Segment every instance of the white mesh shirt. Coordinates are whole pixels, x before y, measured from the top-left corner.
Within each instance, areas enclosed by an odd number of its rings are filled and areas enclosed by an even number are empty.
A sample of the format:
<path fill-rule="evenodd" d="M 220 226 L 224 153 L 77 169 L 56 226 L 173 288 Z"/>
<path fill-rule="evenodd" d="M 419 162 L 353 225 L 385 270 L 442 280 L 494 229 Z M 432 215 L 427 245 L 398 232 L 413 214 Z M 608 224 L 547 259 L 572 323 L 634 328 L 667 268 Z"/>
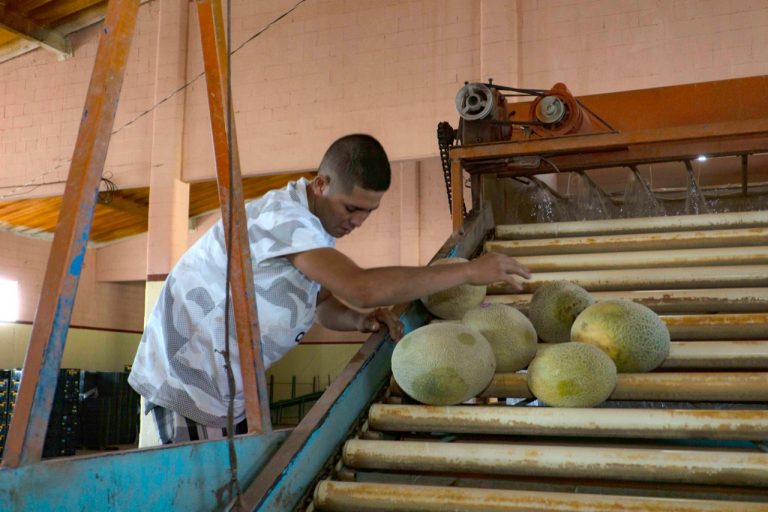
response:
<path fill-rule="evenodd" d="M 130 385 L 150 402 L 175 411 L 199 423 L 213 427 L 226 427 L 228 392 L 223 358 L 226 255 L 224 245 L 223 227 L 220 220 L 184 254 L 169 275 L 146 325 L 129 378 Z M 295 347 L 313 323 L 319 284 L 308 279 L 289 262 L 286 255 L 314 249 L 335 246 L 335 239 L 324 230 L 319 219 L 309 212 L 306 189 L 309 181 L 301 179 L 246 205 L 246 211 L 263 359 L 267 368 Z M 230 308 L 230 347 L 236 385 L 235 403 L 235 423 L 244 419 L 244 401 L 233 315 Z"/>

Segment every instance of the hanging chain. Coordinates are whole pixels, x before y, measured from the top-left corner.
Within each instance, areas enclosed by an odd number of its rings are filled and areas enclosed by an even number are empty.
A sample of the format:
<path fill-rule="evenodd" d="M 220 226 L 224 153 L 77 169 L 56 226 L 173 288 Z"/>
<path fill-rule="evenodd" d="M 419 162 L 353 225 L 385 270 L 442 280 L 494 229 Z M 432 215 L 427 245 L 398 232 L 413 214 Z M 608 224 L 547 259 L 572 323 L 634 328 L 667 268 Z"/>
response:
<path fill-rule="evenodd" d="M 451 178 L 451 167 L 449 155 L 449 150 L 455 139 L 455 131 L 448 122 L 443 121 L 437 124 L 437 137 L 441 162 L 448 199 L 449 211 L 452 211 Z M 462 204 L 463 216 L 466 216 L 466 206 Z"/>

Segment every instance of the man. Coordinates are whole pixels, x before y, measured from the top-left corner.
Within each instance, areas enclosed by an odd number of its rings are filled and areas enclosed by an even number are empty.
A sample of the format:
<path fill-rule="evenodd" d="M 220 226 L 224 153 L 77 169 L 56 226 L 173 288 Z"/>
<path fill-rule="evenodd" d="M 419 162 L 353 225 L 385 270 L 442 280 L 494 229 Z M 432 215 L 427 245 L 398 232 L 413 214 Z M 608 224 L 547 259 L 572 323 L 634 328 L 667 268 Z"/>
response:
<path fill-rule="evenodd" d="M 389 267 L 362 269 L 335 248 L 335 240 L 356 230 L 378 206 L 390 183 L 390 165 L 384 149 L 373 137 L 356 133 L 334 141 L 323 157 L 316 176 L 311 182 L 301 179 L 245 205 L 263 358 L 266 369 L 298 344 L 315 320 L 333 330 L 374 332 L 386 325 L 395 341 L 402 337 L 402 324 L 385 306 L 406 302 L 465 283 L 482 284 L 503 280 L 517 287 L 514 276 L 530 277 L 527 269 L 509 256 L 487 254 L 469 263 L 428 267 Z M 142 418 L 142 430 L 146 429 L 150 411 L 159 439 L 155 444 L 226 437 L 229 392 L 223 358 L 226 255 L 222 223 L 218 222 L 184 254 L 169 275 L 149 319 L 128 380 L 147 403 Z M 230 351 L 236 386 L 234 405 L 236 433 L 246 432 L 243 390 L 233 318 L 230 311 Z M 377 308 L 366 314 L 347 307 L 345 303 L 361 309 Z"/>

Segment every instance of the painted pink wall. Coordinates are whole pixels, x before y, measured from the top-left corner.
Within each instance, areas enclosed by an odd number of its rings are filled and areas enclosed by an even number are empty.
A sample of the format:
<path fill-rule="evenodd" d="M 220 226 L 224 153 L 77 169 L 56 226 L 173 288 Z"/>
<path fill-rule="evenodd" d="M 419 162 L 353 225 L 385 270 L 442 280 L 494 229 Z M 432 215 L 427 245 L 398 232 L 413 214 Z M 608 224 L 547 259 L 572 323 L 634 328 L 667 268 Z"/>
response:
<path fill-rule="evenodd" d="M 448 236 L 450 225 L 435 138 L 436 123 L 445 119 L 455 125 L 454 97 L 463 82 L 491 78 L 497 83 L 544 89 L 561 80 L 577 95 L 755 75 L 768 73 L 768 4 L 760 0 L 441 0 L 381 1 L 310 0 L 233 55 L 233 87 L 242 166 L 245 175 L 314 168 L 326 146 L 340 134 L 368 131 L 381 139 L 395 165 L 393 190 L 364 230 L 338 245 L 363 266 L 425 263 Z M 76 135 L 96 46 L 97 25 L 73 36 L 75 57 L 62 62 L 40 49 L 0 65 L 0 199 L 12 193 L 31 195 L 61 193 Z M 160 42 L 160 2 L 148 2 L 141 9 L 116 121 L 105 170 L 120 188 L 149 185 L 153 143 L 164 140 L 164 124 L 153 125 L 151 113 L 127 125 L 154 104 L 158 74 L 158 52 L 169 51 Z M 203 71 L 194 3 L 189 5 L 186 80 L 195 82 L 185 91 L 181 159 L 184 180 L 208 179 L 214 175 L 204 79 L 194 79 Z M 147 273 L 146 236 L 94 251 L 98 278 L 117 281 L 142 280 Z M 294 0 L 234 0 L 233 43 L 238 46 L 294 4 Z M 26 260 L 46 251 L 47 243 L 4 234 L 3 246 L 20 246 L 19 250 L 4 249 L 0 273 L 21 268 Z M 120 324 L 125 316 L 118 308 L 92 316 L 83 310 L 83 321 Z M 20 273 L 25 294 L 39 292 L 42 266 L 33 273 Z M 108 305 L 94 284 L 88 302 Z M 23 307 L 30 318 L 34 301 Z M 414 205 L 414 187 L 418 187 L 418 204 Z M 189 232 L 189 244 L 200 234 Z"/>
<path fill-rule="evenodd" d="M 575 95 L 590 94 L 761 75 L 768 72 L 768 3 L 758 0 L 521 0 L 520 51 L 522 84 L 531 87 L 549 88 L 556 82 L 565 82 Z"/>
<path fill-rule="evenodd" d="M 98 33 L 100 24 L 71 35 L 74 57 L 60 62 L 51 52 L 36 50 L 0 64 L 0 196 L 3 200 L 9 195 L 39 195 L 60 194 L 67 175 L 81 117 L 96 50 Z M 153 17 L 157 6 L 152 2 L 141 6 L 136 32 L 131 49 L 115 124 L 117 130 L 151 106 L 154 78 L 153 63 L 157 27 Z M 147 115 L 112 137 L 104 173 L 122 188 L 146 186 L 148 178 L 151 126 Z"/>
<path fill-rule="evenodd" d="M 378 1 L 311 0 L 232 55 L 233 81 L 239 139 L 244 175 L 313 168 L 331 140 L 350 131 L 365 131 L 380 137 L 394 161 L 436 156 L 434 129 L 439 120 L 457 121 L 452 101 L 463 81 L 493 78 L 499 83 L 543 88 L 563 80 L 576 95 L 763 74 L 768 71 L 768 4 L 759 0 L 514 0 L 448 0 Z M 72 36 L 76 56 L 62 62 L 40 49 L 2 64 L 0 79 L 0 195 L 60 192 L 74 144 L 96 46 L 97 25 Z M 148 2 L 141 7 L 119 107 L 105 172 L 122 188 L 148 185 L 152 136 L 151 114 L 134 120 L 153 105 L 158 42 L 159 2 Z M 184 178 L 191 181 L 214 176 L 204 80 L 196 79 L 186 91 L 183 167 Z M 260 2 L 234 1 L 233 42 L 237 47 L 295 2 L 282 0 Z M 195 10 L 189 15 L 187 81 L 192 81 L 202 70 Z M 55 183 L 32 190 L 22 184 Z"/>
<path fill-rule="evenodd" d="M 122 283 L 99 282 L 96 277 L 96 256 L 94 250 L 87 250 L 79 284 L 71 321 L 71 325 L 120 330 L 141 330 L 143 326 L 143 314 L 144 286 L 142 282 Z M 19 321 L 28 322 L 33 321 L 39 300 L 50 249 L 50 242 L 4 232 L 0 232 L 0 278 L 19 282 Z"/>

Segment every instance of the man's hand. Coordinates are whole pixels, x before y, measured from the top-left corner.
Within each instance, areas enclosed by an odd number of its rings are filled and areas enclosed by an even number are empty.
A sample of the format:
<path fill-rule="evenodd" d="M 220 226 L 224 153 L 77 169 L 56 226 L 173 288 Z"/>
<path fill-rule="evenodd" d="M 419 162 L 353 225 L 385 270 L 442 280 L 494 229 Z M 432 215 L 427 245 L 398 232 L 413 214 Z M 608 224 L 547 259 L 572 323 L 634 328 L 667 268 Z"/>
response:
<path fill-rule="evenodd" d="M 518 276 L 529 279 L 531 274 L 528 268 L 513 258 L 508 256 L 496 253 L 487 253 L 469 262 L 470 274 L 469 284 L 478 285 L 485 285 L 500 281 L 508 283 L 518 292 L 522 287 L 513 276 Z"/>
<path fill-rule="evenodd" d="M 361 332 L 377 332 L 381 329 L 382 325 L 386 325 L 393 340 L 398 341 L 402 338 L 404 328 L 402 323 L 396 315 L 389 309 L 382 308 L 378 308 L 367 314 L 361 314 L 360 319 L 358 323 L 357 330 Z"/>

